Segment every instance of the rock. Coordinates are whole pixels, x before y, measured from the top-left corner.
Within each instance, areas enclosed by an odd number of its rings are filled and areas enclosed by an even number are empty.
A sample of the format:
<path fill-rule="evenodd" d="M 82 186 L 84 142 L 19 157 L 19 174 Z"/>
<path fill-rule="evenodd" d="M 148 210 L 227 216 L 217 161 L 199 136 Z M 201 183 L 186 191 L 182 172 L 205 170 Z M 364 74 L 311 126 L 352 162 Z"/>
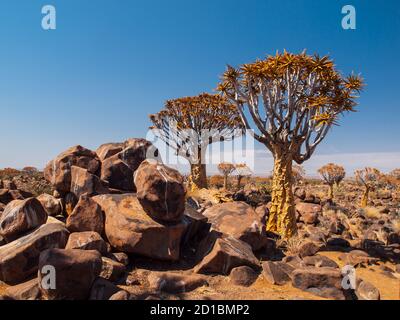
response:
<path fill-rule="evenodd" d="M 103 235 L 104 230 L 105 218 L 100 206 L 91 198 L 86 195 L 82 195 L 77 204 L 71 214 L 67 217 L 66 225 L 69 231 L 72 232 L 93 231 Z"/>
<path fill-rule="evenodd" d="M 96 250 L 102 255 L 106 255 L 108 251 L 108 247 L 107 244 L 97 232 L 89 231 L 79 232 L 71 233 L 68 240 L 67 244 L 65 248 L 68 249 L 94 250 Z"/>
<path fill-rule="evenodd" d="M 395 269 L 396 272 L 399 273 L 400 273 L 400 264 L 396 264 Z"/>
<path fill-rule="evenodd" d="M 322 207 L 318 204 L 317 204 L 301 202 L 296 204 L 296 210 L 299 214 L 301 218 L 305 223 L 310 224 L 315 224 L 318 220 L 319 215 L 322 213 Z"/>
<path fill-rule="evenodd" d="M 327 244 L 325 244 L 329 247 L 340 248 L 348 248 L 350 247 L 350 243 L 345 239 L 338 237 L 334 237 L 336 238 L 331 238 L 327 240 Z"/>
<path fill-rule="evenodd" d="M 44 250 L 51 248 L 64 248 L 67 242 L 69 232 L 61 225 L 57 224 L 46 224 L 41 226 L 31 233 L 12 242 L 0 247 L 0 280 L 12 284 L 19 283 L 27 278 L 37 272 L 38 268 L 39 255 Z"/>
<path fill-rule="evenodd" d="M 62 213 L 62 205 L 60 200 L 48 194 L 45 193 L 40 195 L 37 198 L 40 202 L 45 210 L 49 216 L 54 216 L 58 215 Z"/>
<path fill-rule="evenodd" d="M 212 229 L 226 234 L 249 244 L 255 252 L 256 251 L 266 246 L 269 240 L 266 236 L 265 225 L 262 220 L 263 217 L 256 213 L 252 207 L 243 202 L 230 202 L 215 205 L 203 212 L 203 215 L 208 218 L 212 225 Z"/>
<path fill-rule="evenodd" d="M 17 187 L 14 181 L 8 180 L 3 180 L 3 188 L 6 189 L 13 190 L 17 190 Z"/>
<path fill-rule="evenodd" d="M 190 206 L 186 204 L 186 209 L 184 215 L 183 221 L 187 226 L 183 241 L 184 244 L 193 245 L 197 244 L 201 240 L 206 237 L 210 229 L 211 225 L 208 221 L 207 217 L 202 214 L 198 212 Z"/>
<path fill-rule="evenodd" d="M 6 205 L 10 202 L 14 200 L 14 199 L 8 189 L 0 189 L 0 201 L 1 203 Z"/>
<path fill-rule="evenodd" d="M 148 280 L 150 284 L 150 288 L 159 292 L 165 292 L 175 294 L 179 293 L 183 293 L 192 291 L 197 288 L 207 284 L 207 282 L 203 276 L 197 275 L 178 274 L 170 272 L 163 272 L 165 273 L 157 272 L 153 272 L 149 274 Z"/>
<path fill-rule="evenodd" d="M 212 231 L 206 239 L 204 239 L 200 245 L 198 252 L 198 257 L 203 257 L 200 263 L 196 266 L 195 271 L 198 273 L 223 274 L 228 275 L 233 268 L 240 266 L 248 266 L 256 269 L 260 267 L 257 259 L 254 255 L 251 248 L 247 243 L 229 236 Z"/>
<path fill-rule="evenodd" d="M 292 285 L 295 287 L 304 291 L 307 291 L 322 297 L 328 298 L 332 298 L 341 300 L 345 299 L 341 284 L 342 278 L 340 270 L 331 268 L 319 268 L 307 267 L 309 268 L 298 269 L 293 271 L 292 276 Z"/>
<path fill-rule="evenodd" d="M 45 223 L 48 215 L 38 200 L 34 198 L 30 198 L 25 200 L 15 200 L 9 203 L 0 217 L 0 235 L 6 239 L 9 242 L 17 238 L 28 231 L 33 229 Z"/>
<path fill-rule="evenodd" d="M 184 185 L 184 181 L 183 177 L 178 171 L 168 167 L 154 160 L 144 160 L 135 173 L 134 180 L 137 190 L 137 197 L 143 208 L 149 216 L 156 220 L 164 222 L 174 222 L 181 221 L 185 208 L 185 197 L 186 191 Z"/>
<path fill-rule="evenodd" d="M 111 296 L 109 299 L 110 300 L 130 300 L 130 296 L 128 292 L 124 290 L 121 290 Z"/>
<path fill-rule="evenodd" d="M 121 289 L 117 286 L 111 282 L 105 279 L 101 278 L 97 278 L 94 282 L 91 289 L 90 293 L 89 300 L 109 300 L 112 296 L 121 291 Z"/>
<path fill-rule="evenodd" d="M 106 257 L 102 257 L 102 269 L 100 275 L 103 278 L 109 280 L 113 282 L 115 281 L 125 272 L 126 268 L 123 264 Z"/>
<path fill-rule="evenodd" d="M 136 190 L 134 185 L 133 178 L 134 173 L 129 167 L 129 166 L 120 159 L 118 154 L 105 159 L 102 163 L 101 174 L 101 179 L 108 182 L 109 186 L 112 188 L 125 191 L 132 192 Z"/>
<path fill-rule="evenodd" d="M 376 262 L 380 259 L 369 256 L 369 254 L 363 251 L 359 250 L 353 250 L 348 253 L 343 254 L 339 256 L 339 259 L 343 261 L 346 265 L 347 264 L 351 265 L 355 267 L 364 265 L 368 265 L 376 263 Z"/>
<path fill-rule="evenodd" d="M 301 188 L 296 188 L 294 192 L 294 196 L 300 199 L 300 200 L 304 200 L 306 197 L 306 193 L 305 189 Z"/>
<path fill-rule="evenodd" d="M 358 299 L 361 300 L 380 300 L 380 293 L 378 289 L 375 286 L 370 283 L 365 281 L 361 281 L 358 285 L 355 292 Z"/>
<path fill-rule="evenodd" d="M 105 215 L 105 232 L 108 240 L 112 247 L 122 252 L 138 254 L 150 258 L 175 261 L 179 259 L 181 240 L 184 234 L 186 226 L 184 222 L 171 225 L 164 225 L 157 222 L 147 215 L 141 206 L 137 198 L 134 194 L 125 194 L 123 195 L 105 195 L 97 196 L 93 198 L 101 207 Z"/>
<path fill-rule="evenodd" d="M 241 286 L 247 287 L 252 285 L 256 280 L 258 276 L 258 274 L 251 268 L 247 266 L 240 266 L 232 269 L 229 276 L 232 283 L 236 285 Z"/>
<path fill-rule="evenodd" d="M 109 193 L 108 189 L 100 179 L 100 178 L 93 174 L 92 174 L 86 169 L 81 168 L 76 166 L 71 166 L 71 186 L 70 188 L 71 192 L 75 194 L 78 199 L 82 195 L 88 195 L 90 196 Z"/>
<path fill-rule="evenodd" d="M 56 218 L 51 216 L 48 216 L 46 223 L 47 224 L 52 224 L 54 223 L 62 225 L 64 227 L 66 227 L 64 222 L 63 222 Z"/>
<path fill-rule="evenodd" d="M 44 251 L 40 254 L 39 265 L 39 270 L 44 266 L 54 266 L 56 274 L 55 288 L 45 288 L 41 285 L 41 291 L 44 298 L 48 300 L 83 300 L 88 298 L 94 281 L 100 273 L 102 262 L 100 252 L 93 250 L 63 249 L 49 249 Z M 41 283 L 44 275 L 39 271 L 39 281 Z"/>
<path fill-rule="evenodd" d="M 126 266 L 129 264 L 129 258 L 127 254 L 122 252 L 118 252 L 116 253 L 109 253 L 108 256 L 109 258 Z"/>
<path fill-rule="evenodd" d="M 319 255 L 316 255 L 312 256 L 307 256 L 303 258 L 305 265 L 316 267 L 324 267 L 339 268 L 338 264 L 336 262 L 329 258 L 325 256 Z"/>
<path fill-rule="evenodd" d="M 141 163 L 148 157 L 153 158 L 154 156 L 158 158 L 158 151 L 150 142 L 144 139 L 130 139 L 122 143 L 111 143 L 100 146 L 97 152 L 102 161 L 101 178 L 109 183 L 110 188 L 133 192 L 137 190 L 133 181 L 133 175 Z"/>
<path fill-rule="evenodd" d="M 77 196 L 73 193 L 67 193 L 64 198 L 63 200 L 64 202 L 64 210 L 66 215 L 69 216 L 73 211 L 78 202 L 78 200 Z"/>
<path fill-rule="evenodd" d="M 315 243 L 310 241 L 306 241 L 299 247 L 299 251 L 298 253 L 301 258 L 303 258 L 307 256 L 311 256 L 316 254 L 320 249 L 321 247 Z"/>
<path fill-rule="evenodd" d="M 290 278 L 286 271 L 280 267 L 280 265 L 271 261 L 267 261 L 263 263 L 262 262 L 263 275 L 266 280 L 270 283 L 274 285 L 282 285 L 290 281 Z"/>
<path fill-rule="evenodd" d="M 100 167 L 100 161 L 95 153 L 79 145 L 70 148 L 56 157 L 55 159 L 49 162 L 44 171 L 44 175 L 47 181 L 49 181 L 56 190 L 66 193 L 70 192 L 71 182 L 71 167 L 76 166 L 88 170 L 88 173 L 92 174 L 96 174 Z"/>
<path fill-rule="evenodd" d="M 41 294 L 40 293 L 38 280 L 39 279 L 35 278 L 17 285 L 8 287 L 6 290 L 6 294 L 10 297 L 15 300 L 37 300 L 39 299 Z"/>

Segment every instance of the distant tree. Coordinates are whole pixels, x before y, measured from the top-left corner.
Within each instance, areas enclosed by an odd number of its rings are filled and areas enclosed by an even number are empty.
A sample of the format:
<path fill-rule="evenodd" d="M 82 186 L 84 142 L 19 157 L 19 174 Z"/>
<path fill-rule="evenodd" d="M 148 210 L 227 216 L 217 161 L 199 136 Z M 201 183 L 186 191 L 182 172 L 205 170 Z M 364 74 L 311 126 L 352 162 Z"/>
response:
<path fill-rule="evenodd" d="M 228 176 L 235 170 L 235 166 L 231 163 L 223 162 L 218 165 L 218 169 L 220 173 L 224 176 L 224 189 L 227 189 L 228 185 Z"/>
<path fill-rule="evenodd" d="M 237 179 L 237 187 L 239 190 L 241 186 L 241 182 L 243 178 L 244 177 L 248 177 L 252 175 L 253 173 L 249 167 L 244 163 L 240 163 L 242 164 L 236 164 L 234 174 L 236 175 Z"/>
<path fill-rule="evenodd" d="M 154 125 L 151 128 L 167 145 L 175 150 L 179 156 L 186 158 L 189 162 L 191 166 L 191 170 L 190 183 L 193 188 L 207 188 L 207 182 L 205 155 L 207 146 L 213 142 L 228 141 L 242 134 L 243 127 L 238 113 L 235 106 L 228 102 L 228 100 L 218 95 L 203 93 L 198 96 L 192 97 L 185 97 L 167 101 L 163 110 L 156 114 L 150 115 L 150 118 Z"/>
<path fill-rule="evenodd" d="M 24 172 L 29 174 L 33 174 L 38 172 L 38 169 L 36 167 L 28 166 L 26 167 L 25 167 L 21 170 Z"/>
<path fill-rule="evenodd" d="M 363 193 L 360 205 L 362 207 L 367 207 L 369 198 L 369 193 L 384 183 L 384 175 L 376 168 L 367 167 L 363 169 L 355 171 L 355 177 L 357 182 L 361 185 L 365 187 L 364 193 Z"/>
<path fill-rule="evenodd" d="M 0 178 L 3 179 L 11 179 L 16 176 L 20 174 L 21 172 L 19 170 L 12 168 L 6 167 L 8 168 L 1 169 L 0 172 Z"/>
<path fill-rule="evenodd" d="M 321 167 L 318 171 L 324 181 L 328 184 L 329 188 L 328 198 L 333 201 L 334 196 L 334 192 L 333 188 L 335 184 L 339 187 L 340 182 L 344 179 L 345 175 L 345 169 L 341 166 L 337 165 L 333 163 L 328 163 L 328 164 Z"/>
<path fill-rule="evenodd" d="M 363 82 L 359 76 L 351 75 L 345 78 L 336 70 L 332 61 L 328 57 L 310 56 L 304 52 L 300 54 L 292 54 L 285 51 L 253 63 L 245 64 L 238 69 L 228 66 L 217 89 L 235 104 L 244 124 L 247 129 L 255 129 L 254 137 L 271 151 L 274 157 L 274 167 L 272 193 L 272 203 L 266 230 L 278 233 L 284 238 L 288 238 L 296 234 L 296 219 L 292 186 L 292 161 L 301 164 L 311 157 L 317 147 L 345 111 L 354 111 L 356 95 L 362 88 Z"/>
<path fill-rule="evenodd" d="M 301 165 L 297 165 L 295 163 L 292 167 L 292 173 L 293 185 L 297 185 L 305 178 L 305 174 L 306 174 L 305 170 Z"/>

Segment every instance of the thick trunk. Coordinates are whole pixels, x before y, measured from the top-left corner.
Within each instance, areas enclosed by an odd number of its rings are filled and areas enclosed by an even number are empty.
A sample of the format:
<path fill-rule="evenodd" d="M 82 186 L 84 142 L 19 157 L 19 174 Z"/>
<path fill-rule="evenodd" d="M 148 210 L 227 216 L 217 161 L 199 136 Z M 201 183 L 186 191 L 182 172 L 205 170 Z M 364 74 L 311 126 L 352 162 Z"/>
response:
<path fill-rule="evenodd" d="M 242 175 L 241 177 L 240 174 L 237 178 L 237 189 L 239 190 L 241 186 Z"/>
<path fill-rule="evenodd" d="M 226 190 L 228 186 L 228 176 L 226 173 L 224 176 L 224 189 Z"/>
<path fill-rule="evenodd" d="M 206 164 L 191 164 L 191 165 L 190 186 L 192 190 L 198 189 L 207 188 Z"/>
<path fill-rule="evenodd" d="M 362 197 L 361 202 L 361 207 L 366 207 L 368 204 L 369 192 L 370 190 L 367 186 Z"/>
<path fill-rule="evenodd" d="M 333 200 L 333 196 L 334 192 L 333 188 L 334 188 L 333 184 L 329 185 L 328 199 L 331 200 Z"/>
<path fill-rule="evenodd" d="M 269 218 L 266 229 L 268 231 L 280 234 L 282 238 L 289 238 L 295 234 L 297 230 L 294 200 L 292 188 L 292 157 L 287 154 L 279 153 L 274 155 L 274 163 L 272 193 L 272 201 Z"/>

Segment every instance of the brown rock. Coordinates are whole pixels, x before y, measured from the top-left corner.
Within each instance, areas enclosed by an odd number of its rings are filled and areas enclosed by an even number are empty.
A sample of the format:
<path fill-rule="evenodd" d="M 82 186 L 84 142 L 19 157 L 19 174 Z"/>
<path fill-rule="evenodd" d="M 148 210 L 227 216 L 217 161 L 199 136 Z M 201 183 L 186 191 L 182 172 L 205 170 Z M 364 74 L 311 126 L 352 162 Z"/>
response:
<path fill-rule="evenodd" d="M 108 182 L 110 188 L 126 191 L 134 192 L 136 189 L 133 180 L 133 176 L 134 172 L 129 167 L 129 166 L 120 159 L 118 154 L 110 157 L 106 159 L 102 162 L 101 175 L 101 179 Z"/>
<path fill-rule="evenodd" d="M 64 248 L 67 242 L 68 236 L 68 232 L 61 224 L 44 224 L 31 233 L 12 242 L 0 247 L 0 280 L 13 284 L 18 283 L 37 272 L 39 256 L 42 251 L 51 248 Z"/>
<path fill-rule="evenodd" d="M 100 275 L 103 278 L 109 280 L 113 282 L 115 281 L 125 272 L 126 268 L 123 264 L 106 257 L 102 257 L 102 269 Z"/>
<path fill-rule="evenodd" d="M 267 261 L 262 264 L 263 274 L 264 278 L 270 283 L 274 285 L 282 285 L 290 281 L 290 277 L 289 276 L 284 269 L 281 268 L 280 265 L 271 261 Z"/>
<path fill-rule="evenodd" d="M 101 145 L 96 151 L 96 153 L 100 160 L 103 161 L 108 158 L 122 151 L 124 147 L 124 144 L 122 143 L 108 143 Z"/>
<path fill-rule="evenodd" d="M 89 300 L 109 300 L 112 296 L 121 291 L 121 289 L 111 282 L 105 279 L 101 278 L 97 278 L 94 282 L 91 289 L 90 293 Z"/>
<path fill-rule="evenodd" d="M 233 268 L 230 273 L 229 277 L 231 282 L 236 285 L 241 286 L 247 287 L 252 285 L 256 280 L 258 276 L 258 274 L 251 268 L 247 266 L 238 266 L 240 267 Z"/>
<path fill-rule="evenodd" d="M 191 291 L 197 288 L 207 284 L 206 280 L 203 276 L 190 274 L 190 275 L 180 273 L 180 274 L 169 272 L 162 273 L 160 272 L 153 272 L 149 275 L 148 279 L 150 286 L 153 290 L 166 292 L 175 294 L 178 293 L 183 293 Z"/>
<path fill-rule="evenodd" d="M 48 194 L 45 193 L 40 195 L 37 198 L 40 202 L 45 210 L 49 216 L 54 216 L 58 215 L 62 213 L 62 205 L 60 200 Z"/>
<path fill-rule="evenodd" d="M 202 213 L 208 218 L 212 225 L 212 229 L 224 233 L 249 244 L 255 252 L 265 246 L 269 240 L 266 236 L 265 225 L 262 219 L 263 217 L 256 213 L 252 207 L 243 202 L 230 202 L 226 203 L 218 204 L 209 208 Z"/>
<path fill-rule="evenodd" d="M 164 225 L 157 222 L 148 216 L 141 206 L 138 200 L 134 194 L 126 194 L 122 195 L 105 195 L 97 196 L 93 198 L 101 207 L 105 215 L 105 233 L 110 244 L 117 250 L 124 252 L 137 254 L 151 258 L 163 260 L 178 260 L 180 252 L 180 245 L 186 226 L 184 223 L 180 223 L 172 225 Z"/>
<path fill-rule="evenodd" d="M 319 268 L 307 267 L 309 268 L 298 269 L 293 271 L 292 276 L 292 285 L 304 291 L 312 292 L 312 293 L 322 297 L 338 299 L 343 300 L 345 297 L 342 291 L 342 278 L 340 270 L 331 268 Z"/>
<path fill-rule="evenodd" d="M 0 235 L 6 239 L 9 242 L 17 238 L 28 231 L 33 229 L 45 223 L 47 219 L 47 214 L 39 201 L 33 197 L 25 200 L 14 200 L 7 205 L 0 217 Z"/>
<path fill-rule="evenodd" d="M 102 181 L 96 175 L 92 174 L 86 169 L 81 168 L 76 166 L 71 166 L 71 186 L 70 188 L 71 192 L 75 194 L 78 199 L 82 195 L 92 195 L 105 194 L 109 193 L 108 188 L 104 186 Z"/>
<path fill-rule="evenodd" d="M 44 266 L 52 266 L 55 268 L 56 278 L 55 288 L 45 288 L 41 286 L 41 291 L 44 298 L 48 300 L 58 300 L 62 299 L 69 300 L 79 300 L 88 299 L 92 285 L 94 281 L 100 273 L 102 264 L 101 260 L 101 256 L 99 252 L 94 250 L 60 249 L 50 249 L 44 251 L 40 254 L 39 265 L 39 270 Z M 44 275 L 39 271 L 39 282 L 41 283 Z"/>
<path fill-rule="evenodd" d="M 79 232 L 71 233 L 68 240 L 67 244 L 65 248 L 68 249 L 94 250 L 96 250 L 102 255 L 107 254 L 108 248 L 106 242 L 102 238 L 97 232 L 89 231 L 84 232 Z"/>
<path fill-rule="evenodd" d="M 165 222 L 174 222 L 181 221 L 185 208 L 185 197 L 186 191 L 184 185 L 184 181 L 183 177 L 178 171 L 168 167 L 154 160 L 144 160 L 135 172 L 134 181 L 137 188 L 137 197 L 146 212 L 154 219 Z"/>
<path fill-rule="evenodd" d="M 82 168 L 87 169 L 89 173 L 94 174 L 100 169 L 100 162 L 95 153 L 81 146 L 74 146 L 59 155 L 53 160 L 49 162 L 44 171 L 44 175 L 47 181 L 51 183 L 56 190 L 63 192 L 69 192 L 71 185 L 71 167 L 76 166 Z"/>
<path fill-rule="evenodd" d="M 357 287 L 355 292 L 359 300 L 380 300 L 380 293 L 378 289 L 373 285 L 370 283 L 365 281 L 361 281 Z"/>
<path fill-rule="evenodd" d="M 316 255 L 312 256 L 307 256 L 303 258 L 305 265 L 316 267 L 324 267 L 339 268 L 338 264 L 336 262 L 329 258 L 325 256 L 319 255 Z"/>
<path fill-rule="evenodd" d="M 308 224 L 314 224 L 318 221 L 318 217 L 321 213 L 322 211 L 322 207 L 318 204 L 300 202 L 296 204 L 296 210 L 299 214 L 301 216 L 301 220 Z"/>
<path fill-rule="evenodd" d="M 17 285 L 8 287 L 6 290 L 6 294 L 11 297 L 15 300 L 38 300 L 40 297 L 40 292 L 38 280 L 39 279 L 35 278 Z"/>
<path fill-rule="evenodd" d="M 230 236 L 222 235 L 214 231 L 212 231 L 207 238 L 203 240 L 198 251 L 198 256 L 203 258 L 200 263 L 196 266 L 195 271 L 199 273 L 223 274 L 228 275 L 233 268 L 245 265 L 256 269 L 260 267 L 257 259 L 254 255 L 250 246 L 246 243 Z"/>
<path fill-rule="evenodd" d="M 79 201 L 72 212 L 68 217 L 66 223 L 67 228 L 71 232 L 94 231 L 102 235 L 104 231 L 105 218 L 100 206 L 91 198 L 86 195 L 80 197 Z"/>
<path fill-rule="evenodd" d="M 0 202 L 6 205 L 10 202 L 14 200 L 14 199 L 10 193 L 8 189 L 0 189 Z"/>
<path fill-rule="evenodd" d="M 130 296 L 128 292 L 124 290 L 121 290 L 111 296 L 109 299 L 110 300 L 130 300 Z"/>
<path fill-rule="evenodd" d="M 307 256 L 311 256 L 316 254 L 320 249 L 320 246 L 315 243 L 310 241 L 306 241 L 299 247 L 299 251 L 298 253 L 301 258 L 303 258 Z"/>

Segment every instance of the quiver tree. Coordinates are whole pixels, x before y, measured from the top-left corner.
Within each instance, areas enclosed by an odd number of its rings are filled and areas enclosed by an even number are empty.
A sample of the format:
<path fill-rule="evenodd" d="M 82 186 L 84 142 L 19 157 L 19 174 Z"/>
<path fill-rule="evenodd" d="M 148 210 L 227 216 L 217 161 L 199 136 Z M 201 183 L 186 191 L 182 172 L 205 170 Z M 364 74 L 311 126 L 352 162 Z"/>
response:
<path fill-rule="evenodd" d="M 205 157 L 207 146 L 213 142 L 228 141 L 243 133 L 243 128 L 240 117 L 235 106 L 228 102 L 228 100 L 218 95 L 214 95 L 203 93 L 198 96 L 190 97 L 185 97 L 167 101 L 163 110 L 156 114 L 150 115 L 150 118 L 153 123 L 152 130 L 170 147 L 175 150 L 177 154 L 188 160 L 191 167 L 191 173 L 189 181 L 192 188 L 207 188 L 207 181 Z"/>
<path fill-rule="evenodd" d="M 237 187 L 239 190 L 241 186 L 241 182 L 243 178 L 244 177 L 248 177 L 252 175 L 252 172 L 250 168 L 244 163 L 240 163 L 235 165 L 234 175 L 237 177 Z"/>
<path fill-rule="evenodd" d="M 358 184 L 364 186 L 364 192 L 362 196 L 360 206 L 362 207 L 366 207 L 368 203 L 369 197 L 369 193 L 384 183 L 384 175 L 377 169 L 369 167 L 363 168 L 365 169 L 355 171 L 355 177 Z"/>
<path fill-rule="evenodd" d="M 334 195 L 333 190 L 335 183 L 338 187 L 340 183 L 344 178 L 345 176 L 345 169 L 341 166 L 332 163 L 328 163 L 330 164 L 325 165 L 318 170 L 318 172 L 322 178 L 328 185 L 329 186 L 328 199 L 333 200 Z"/>
<path fill-rule="evenodd" d="M 272 203 L 266 230 L 278 233 L 285 238 L 291 237 L 296 231 L 296 223 L 292 185 L 292 161 L 300 164 L 309 159 L 315 150 L 342 113 L 354 110 L 356 95 L 362 88 L 363 82 L 359 76 L 351 75 L 345 78 L 336 70 L 333 63 L 328 57 L 310 56 L 304 52 L 300 54 L 291 54 L 286 51 L 256 62 L 243 65 L 237 69 L 228 66 L 217 89 L 235 104 L 245 127 L 249 129 L 254 129 L 254 137 L 271 151 L 274 157 L 273 183 L 272 190 Z"/>
<path fill-rule="evenodd" d="M 295 163 L 292 167 L 292 177 L 293 183 L 295 186 L 297 185 L 304 179 L 305 175 L 305 170 L 301 165 L 297 165 Z"/>
<path fill-rule="evenodd" d="M 231 163 L 223 162 L 218 165 L 218 169 L 221 174 L 223 175 L 224 179 L 224 189 L 227 189 L 228 183 L 228 176 L 231 175 L 235 168 L 235 166 Z"/>

